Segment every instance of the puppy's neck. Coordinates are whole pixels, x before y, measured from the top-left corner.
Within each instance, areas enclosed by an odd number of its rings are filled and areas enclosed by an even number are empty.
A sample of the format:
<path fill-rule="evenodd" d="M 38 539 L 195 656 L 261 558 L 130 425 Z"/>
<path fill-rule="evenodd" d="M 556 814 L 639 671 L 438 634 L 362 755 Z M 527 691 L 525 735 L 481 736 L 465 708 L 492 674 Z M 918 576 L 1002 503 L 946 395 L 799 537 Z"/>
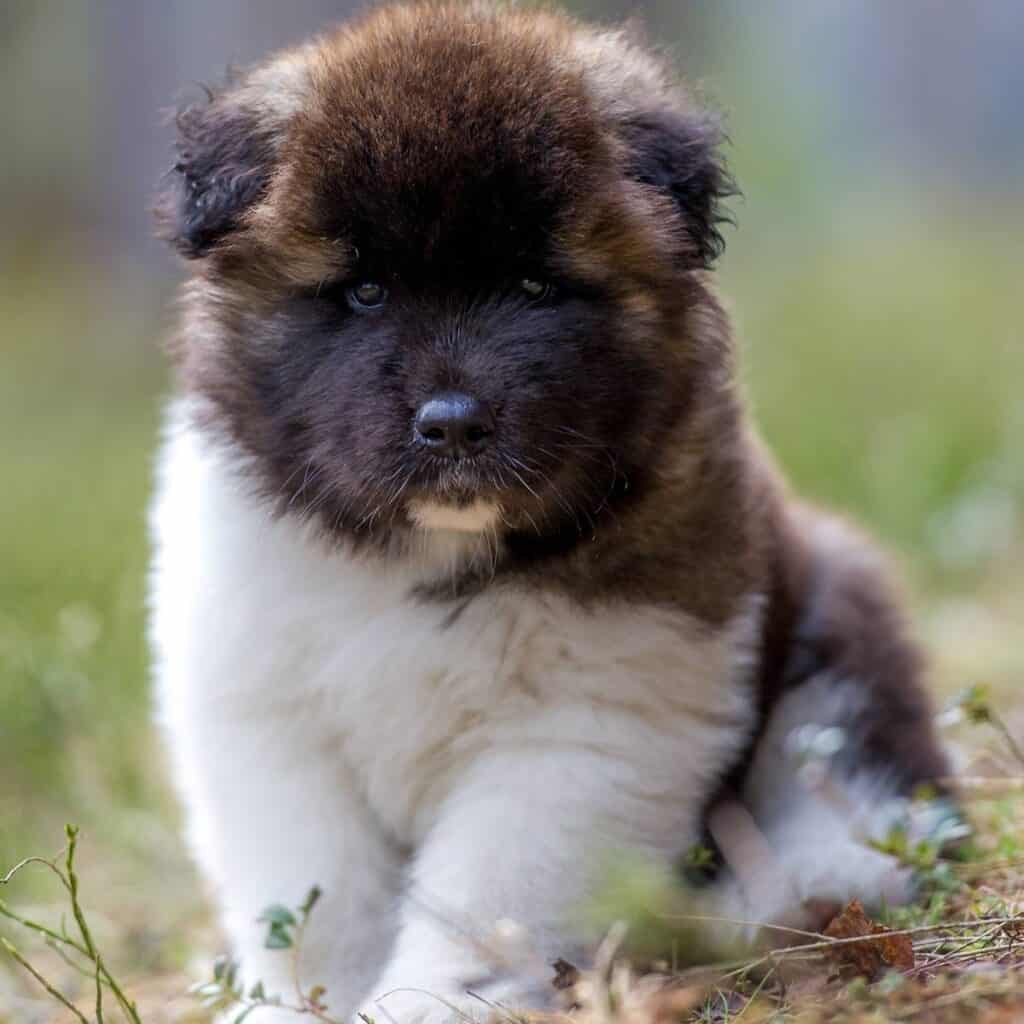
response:
<path fill-rule="evenodd" d="M 468 529 L 462 522 L 450 523 L 440 515 L 426 520 L 433 525 L 423 525 L 415 520 L 412 528 L 403 529 L 394 539 L 397 549 L 392 552 L 417 581 L 415 592 L 420 599 L 445 602 L 461 600 L 477 593 L 494 580 L 505 557 L 505 544 L 498 529 L 491 524 L 482 529 Z"/>

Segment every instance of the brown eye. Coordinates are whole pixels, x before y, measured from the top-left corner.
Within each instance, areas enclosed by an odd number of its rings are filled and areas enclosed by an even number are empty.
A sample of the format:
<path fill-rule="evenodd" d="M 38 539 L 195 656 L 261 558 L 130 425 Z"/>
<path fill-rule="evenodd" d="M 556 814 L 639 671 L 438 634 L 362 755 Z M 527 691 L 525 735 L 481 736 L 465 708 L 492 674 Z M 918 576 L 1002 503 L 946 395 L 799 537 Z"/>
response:
<path fill-rule="evenodd" d="M 532 301 L 541 301 L 551 296 L 553 290 L 551 285 L 545 282 L 531 278 L 524 278 L 519 282 L 519 286 L 524 295 Z"/>
<path fill-rule="evenodd" d="M 387 295 L 387 289 L 377 282 L 367 281 L 350 288 L 347 293 L 350 304 L 356 309 L 369 309 L 379 307 L 385 302 Z"/>

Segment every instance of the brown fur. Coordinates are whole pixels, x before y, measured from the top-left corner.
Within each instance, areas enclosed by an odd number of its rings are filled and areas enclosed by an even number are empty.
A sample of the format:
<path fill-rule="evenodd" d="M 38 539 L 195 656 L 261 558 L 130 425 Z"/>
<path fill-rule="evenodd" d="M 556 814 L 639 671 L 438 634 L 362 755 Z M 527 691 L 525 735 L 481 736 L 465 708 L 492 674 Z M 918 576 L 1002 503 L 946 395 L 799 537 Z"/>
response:
<path fill-rule="evenodd" d="M 816 513 L 791 501 L 748 424 L 735 380 L 733 335 L 707 269 L 720 249 L 721 201 L 732 189 L 718 154 L 719 131 L 662 64 L 627 39 L 588 29 L 556 13 L 438 2 L 387 7 L 270 62 L 180 117 L 180 160 L 160 208 L 164 234 L 194 263 L 182 334 L 173 349 L 185 389 L 202 398 L 210 423 L 251 455 L 257 484 L 291 513 L 316 515 L 339 542 L 399 551 L 411 527 L 403 506 L 380 489 L 392 425 L 373 419 L 384 402 L 414 405 L 440 383 L 480 386 L 508 372 L 516 381 L 490 401 L 519 400 L 523 450 L 541 451 L 533 431 L 573 410 L 567 422 L 588 424 L 579 441 L 543 438 L 559 457 L 543 465 L 534 488 L 502 492 L 511 519 L 498 563 L 426 591 L 431 600 L 458 601 L 491 581 L 565 592 L 584 604 L 611 601 L 668 603 L 716 627 L 735 615 L 751 591 L 768 596 L 760 666 L 763 719 L 784 690 L 822 669 L 862 681 L 872 700 L 855 727 L 863 756 L 891 766 L 907 789 L 946 773 L 931 729 L 919 658 L 868 545 L 824 530 Z M 338 381 L 357 379 L 371 397 L 350 456 L 337 453 L 335 438 L 351 428 L 327 410 L 334 355 L 298 355 L 296 338 L 335 336 L 320 292 L 361 275 L 385 275 L 419 312 L 370 356 L 353 356 Z M 578 363 L 511 373 L 533 357 L 527 327 L 486 348 L 501 327 L 482 300 L 466 298 L 470 327 L 448 308 L 466 281 L 495 264 L 507 278 L 532 266 L 568 286 L 564 325 L 594 316 Z M 338 482 L 341 497 L 296 473 L 306 458 Z M 551 381 L 569 376 L 591 390 L 553 396 Z M 279 381 L 283 376 L 306 389 L 292 409 Z M 557 336 L 556 313 L 537 313 L 539 329 Z M 416 478 L 408 494 L 441 484 Z M 309 402 L 325 406 L 309 422 Z"/>

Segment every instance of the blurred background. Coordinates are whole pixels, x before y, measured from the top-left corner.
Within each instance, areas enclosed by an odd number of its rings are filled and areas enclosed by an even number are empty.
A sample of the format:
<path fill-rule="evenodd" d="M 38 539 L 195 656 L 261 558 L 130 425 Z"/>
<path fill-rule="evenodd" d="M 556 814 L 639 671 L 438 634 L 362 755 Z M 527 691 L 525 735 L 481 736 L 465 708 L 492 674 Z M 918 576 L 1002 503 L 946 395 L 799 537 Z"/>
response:
<path fill-rule="evenodd" d="M 743 190 L 721 268 L 745 352 L 745 377 L 761 428 L 800 491 L 860 518 L 883 538 L 903 566 L 941 691 L 987 682 L 1012 719 L 1024 675 L 1024 9 L 1017 0 L 942 5 L 925 0 L 778 0 L 774 3 L 583 0 L 572 7 L 600 19 L 635 16 L 728 119 L 731 165 Z M 357 7 L 342 0 L 79 0 L 5 0 L 0 7 L 0 675 L 0 872 L 22 856 L 59 849 L 65 820 L 83 825 L 83 872 L 104 897 L 97 930 L 128 935 L 125 954 L 139 971 L 180 970 L 206 922 L 200 889 L 184 858 L 149 714 L 144 628 L 145 516 L 162 399 L 169 385 L 159 348 L 181 269 L 151 236 L 149 198 L 172 157 L 167 112 L 225 69 L 301 38 Z M 0 967 L 0 1003 L 21 998 Z M 18 880 L 21 900 L 45 899 L 30 879 Z"/>

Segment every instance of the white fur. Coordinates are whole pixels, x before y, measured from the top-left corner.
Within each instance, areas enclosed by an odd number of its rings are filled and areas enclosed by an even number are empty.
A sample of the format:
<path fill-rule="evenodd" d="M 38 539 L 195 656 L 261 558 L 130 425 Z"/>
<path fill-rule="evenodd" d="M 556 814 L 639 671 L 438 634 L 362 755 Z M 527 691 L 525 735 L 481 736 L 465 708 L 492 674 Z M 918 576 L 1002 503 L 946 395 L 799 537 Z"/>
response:
<path fill-rule="evenodd" d="M 465 1000 L 465 985 L 485 983 L 495 964 L 481 942 L 502 919 L 520 922 L 541 955 L 557 955 L 573 935 L 567 921 L 592 882 L 592 867 L 610 850 L 631 848 L 663 858 L 674 857 L 697 838 L 701 806 L 714 779 L 745 741 L 754 720 L 748 678 L 758 626 L 758 600 L 727 629 L 713 631 L 677 611 L 643 606 L 583 610 L 566 600 L 493 585 L 458 611 L 410 593 L 416 584 L 434 580 L 485 542 L 476 534 L 426 531 L 422 553 L 398 563 L 332 549 L 294 519 L 275 519 L 252 497 L 233 457 L 205 442 L 180 408 L 168 433 L 152 520 L 156 551 L 152 580 L 152 631 L 161 720 L 169 740 L 195 855 L 217 891 L 223 919 L 246 977 L 291 994 L 290 957 L 263 949 L 257 915 L 268 902 L 298 903 L 313 883 L 325 891 L 305 941 L 301 979 L 326 984 L 332 1016 L 344 1017 L 361 1006 L 379 1020 L 419 1021 L 452 1015 L 438 997 L 479 1016 L 482 1004 Z M 276 1010 L 246 1018 L 260 1024 L 278 1020 Z M 489 994 L 515 1000 L 516 989 L 492 989 Z"/>
<path fill-rule="evenodd" d="M 416 502 L 411 504 L 409 511 L 412 518 L 422 529 L 433 530 L 448 530 L 461 532 L 478 533 L 494 530 L 500 520 L 500 510 L 496 504 L 477 500 L 467 507 L 461 507 L 433 502 Z"/>
<path fill-rule="evenodd" d="M 863 709 L 867 694 L 855 683 L 820 674 L 793 690 L 779 702 L 758 745 L 742 797 L 765 845 L 763 853 L 770 861 L 741 879 L 733 877 L 720 887 L 717 910 L 725 917 L 752 922 L 807 927 L 819 924 L 814 904 L 839 907 L 855 897 L 872 907 L 906 902 L 914 894 L 912 873 L 872 846 L 872 841 L 885 840 L 894 827 L 906 828 L 911 843 L 934 834 L 948 808 L 930 802 L 912 802 L 898 796 L 898 783 L 876 770 L 851 772 L 831 761 L 826 752 L 854 737 L 844 737 L 844 730 Z M 815 734 L 827 743 L 815 757 Z"/>

